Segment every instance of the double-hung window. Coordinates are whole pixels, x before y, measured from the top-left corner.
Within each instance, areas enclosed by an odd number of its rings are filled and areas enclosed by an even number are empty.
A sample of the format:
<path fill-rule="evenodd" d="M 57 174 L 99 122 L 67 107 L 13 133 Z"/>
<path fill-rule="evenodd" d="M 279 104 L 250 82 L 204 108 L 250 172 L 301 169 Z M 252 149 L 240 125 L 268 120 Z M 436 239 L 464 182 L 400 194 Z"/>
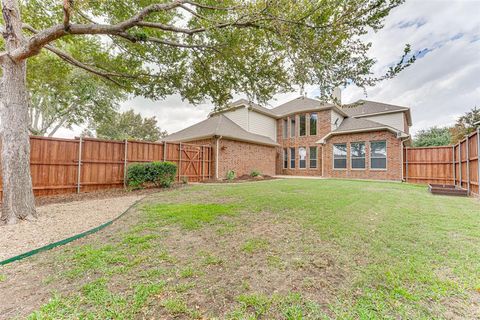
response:
<path fill-rule="evenodd" d="M 387 156 L 386 141 L 373 141 L 371 142 L 370 143 L 370 168 L 373 169 L 381 170 L 386 169 L 387 165 Z"/>
<path fill-rule="evenodd" d="M 288 168 L 288 150 L 289 149 L 285 148 L 283 150 L 283 168 L 286 169 Z"/>
<path fill-rule="evenodd" d="M 295 148 L 290 148 L 290 168 L 293 169 L 295 168 Z"/>
<path fill-rule="evenodd" d="M 309 131 L 310 135 L 316 135 L 317 133 L 317 127 L 318 117 L 317 113 L 311 113 L 310 116 L 310 124 L 309 122 L 310 126 Z"/>
<path fill-rule="evenodd" d="M 288 136 L 288 119 L 283 119 L 282 126 L 283 137 L 285 140 Z"/>
<path fill-rule="evenodd" d="M 290 137 L 295 137 L 296 126 L 295 125 L 295 116 L 294 116 L 290 118 Z"/>
<path fill-rule="evenodd" d="M 317 147 L 309 147 L 309 166 L 312 170 L 313 169 L 317 168 Z"/>
<path fill-rule="evenodd" d="M 334 169 L 346 169 L 347 167 L 347 144 L 334 144 L 333 147 L 333 165 Z"/>
<path fill-rule="evenodd" d="M 366 154 L 365 143 L 363 142 L 353 142 L 355 143 L 351 143 L 350 147 L 351 161 L 351 168 L 354 169 L 365 169 L 365 160 Z"/>
<path fill-rule="evenodd" d="M 299 158 L 299 168 L 303 169 L 306 168 L 307 151 L 305 147 L 300 147 L 298 148 Z"/>
<path fill-rule="evenodd" d="M 299 115 L 299 136 L 305 136 L 306 134 L 306 114 L 303 114 Z"/>

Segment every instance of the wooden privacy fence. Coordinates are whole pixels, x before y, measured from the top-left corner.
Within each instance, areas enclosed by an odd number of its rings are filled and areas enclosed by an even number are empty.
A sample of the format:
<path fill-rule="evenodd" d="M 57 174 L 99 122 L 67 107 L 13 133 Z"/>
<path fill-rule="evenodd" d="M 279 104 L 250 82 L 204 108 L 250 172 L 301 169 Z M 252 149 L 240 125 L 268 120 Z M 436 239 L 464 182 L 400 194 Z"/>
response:
<path fill-rule="evenodd" d="M 156 161 L 169 161 L 177 164 L 178 169 L 176 181 L 182 181 L 186 179 L 191 182 L 196 182 L 211 178 L 212 167 L 211 146 L 205 145 L 195 145 L 179 143 L 160 143 L 136 141 L 112 141 L 88 138 L 68 139 L 49 138 L 30 136 L 31 156 L 30 166 L 34 191 L 36 195 L 47 195 L 123 187 L 125 182 L 126 168 L 129 164 Z M 2 191 L 0 178 L 0 196 Z"/>
<path fill-rule="evenodd" d="M 461 141 L 453 146 L 429 147 L 417 147 L 413 148 L 407 147 L 404 150 L 404 178 L 407 182 L 418 183 L 430 183 L 451 185 L 455 185 L 462 188 L 475 195 L 480 195 L 479 186 L 480 169 L 479 162 L 480 138 L 480 129 L 475 132 L 467 136 Z"/>

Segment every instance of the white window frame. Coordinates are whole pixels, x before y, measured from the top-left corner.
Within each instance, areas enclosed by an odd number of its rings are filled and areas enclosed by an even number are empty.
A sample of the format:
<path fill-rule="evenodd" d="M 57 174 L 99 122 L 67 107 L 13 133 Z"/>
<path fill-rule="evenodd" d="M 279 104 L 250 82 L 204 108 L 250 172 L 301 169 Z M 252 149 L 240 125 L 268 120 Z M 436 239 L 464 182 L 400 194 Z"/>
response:
<path fill-rule="evenodd" d="M 289 162 L 289 168 L 291 169 L 295 169 L 296 164 L 296 160 L 295 156 L 296 148 L 292 147 L 290 147 L 289 150 L 290 155 Z M 293 168 L 292 166 L 292 161 L 293 159 L 294 164 Z M 293 154 L 293 158 L 292 159 L 292 154 Z"/>
<path fill-rule="evenodd" d="M 283 139 L 287 139 L 288 137 L 288 118 L 284 118 L 283 120 L 282 118 L 282 137 Z"/>
<path fill-rule="evenodd" d="M 369 144 L 370 149 L 369 152 L 370 159 L 369 160 L 370 164 L 369 166 L 370 170 L 375 171 L 387 171 L 388 165 L 388 154 L 387 141 L 385 140 L 377 140 L 373 141 L 370 141 Z M 384 142 L 385 144 L 385 168 L 372 168 L 372 146 L 371 148 L 372 143 L 377 143 L 380 142 Z M 383 157 L 382 158 L 376 157 L 374 158 L 377 159 L 382 159 Z"/>
<path fill-rule="evenodd" d="M 309 114 L 308 123 L 309 123 L 308 134 L 310 136 L 316 136 L 318 133 L 318 113 L 314 112 Z M 311 131 L 311 121 L 312 115 L 314 115 L 316 116 L 315 129 L 315 134 L 312 134 Z"/>
<path fill-rule="evenodd" d="M 288 160 L 289 162 L 288 155 L 288 148 L 283 148 L 283 164 L 282 162 L 283 169 L 288 169 Z"/>
<path fill-rule="evenodd" d="M 297 158 L 299 159 L 298 164 L 298 169 L 304 170 L 307 169 L 307 164 L 308 154 L 307 147 L 303 146 L 301 146 L 297 148 L 299 157 Z M 300 148 L 301 149 L 302 147 L 305 151 L 305 166 L 303 167 L 301 167 Z"/>
<path fill-rule="evenodd" d="M 348 170 L 348 144 L 346 143 L 336 143 L 332 145 L 332 166 L 333 170 Z M 336 168 L 335 165 L 335 146 L 338 145 L 345 145 L 346 151 L 345 160 L 346 164 L 344 168 Z"/>
<path fill-rule="evenodd" d="M 298 136 L 301 137 L 307 136 L 307 115 L 305 114 L 299 114 L 298 117 Z M 305 134 L 302 135 L 301 132 L 301 119 L 303 116 L 304 120 Z"/>
<path fill-rule="evenodd" d="M 296 131 L 297 125 L 296 120 L 296 116 L 294 116 L 289 118 L 290 134 L 290 138 L 295 138 L 296 136 Z M 292 126 L 292 120 L 293 122 L 293 129 Z"/>
<path fill-rule="evenodd" d="M 353 170 L 366 170 L 367 166 L 366 160 L 367 156 L 367 151 L 366 147 L 367 145 L 364 141 L 360 141 L 358 142 L 351 142 L 350 145 L 350 169 Z M 353 158 L 354 158 L 352 150 L 352 145 L 354 144 L 364 144 L 365 153 L 363 158 L 364 160 L 364 167 L 362 168 L 353 168 Z M 363 159 L 360 157 L 354 157 L 357 159 Z"/>

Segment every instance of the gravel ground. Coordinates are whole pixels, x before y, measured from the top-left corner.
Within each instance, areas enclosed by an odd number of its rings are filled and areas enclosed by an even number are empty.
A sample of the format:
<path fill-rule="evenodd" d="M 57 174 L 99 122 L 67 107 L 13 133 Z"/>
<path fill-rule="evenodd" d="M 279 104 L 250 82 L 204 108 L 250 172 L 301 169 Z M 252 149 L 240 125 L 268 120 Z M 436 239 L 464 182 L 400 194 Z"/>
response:
<path fill-rule="evenodd" d="M 14 225 L 6 225 L 0 226 L 0 261 L 66 238 L 88 230 L 101 224 L 113 219 L 124 211 L 137 200 L 141 199 L 145 195 L 139 194 L 110 198 L 76 201 L 65 203 L 61 203 L 49 204 L 37 207 L 37 211 L 39 216 L 38 220 L 29 222 L 24 222 Z"/>

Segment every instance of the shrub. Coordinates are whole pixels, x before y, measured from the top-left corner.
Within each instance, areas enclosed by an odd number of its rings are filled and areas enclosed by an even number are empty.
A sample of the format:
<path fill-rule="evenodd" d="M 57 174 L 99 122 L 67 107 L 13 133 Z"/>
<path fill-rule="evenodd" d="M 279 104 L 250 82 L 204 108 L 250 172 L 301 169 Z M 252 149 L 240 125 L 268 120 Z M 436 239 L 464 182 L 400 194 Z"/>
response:
<path fill-rule="evenodd" d="M 157 187 L 169 187 L 173 184 L 177 170 L 177 166 L 173 163 L 169 162 L 149 162 L 151 163 L 133 164 L 128 167 L 127 176 L 127 182 L 128 186 L 134 189 L 144 188 L 146 183 L 151 183 Z"/>
<path fill-rule="evenodd" d="M 253 170 L 250 174 L 251 177 L 256 177 L 261 175 L 261 173 L 257 170 Z"/>
<path fill-rule="evenodd" d="M 235 171 L 231 170 L 228 171 L 226 176 L 227 180 L 234 180 L 236 178 L 236 174 Z"/>

